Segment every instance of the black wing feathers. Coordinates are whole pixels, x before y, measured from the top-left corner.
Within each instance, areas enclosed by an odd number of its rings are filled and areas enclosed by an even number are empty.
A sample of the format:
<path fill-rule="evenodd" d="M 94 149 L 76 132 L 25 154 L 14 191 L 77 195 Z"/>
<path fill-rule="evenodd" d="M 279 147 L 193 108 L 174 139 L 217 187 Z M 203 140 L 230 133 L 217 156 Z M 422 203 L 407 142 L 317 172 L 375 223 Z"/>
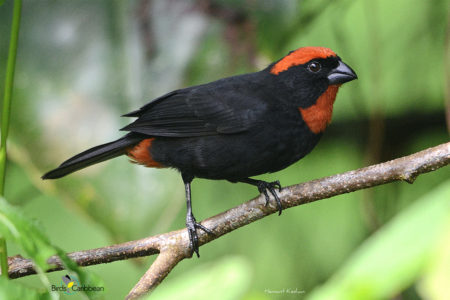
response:
<path fill-rule="evenodd" d="M 158 98 L 137 110 L 124 115 L 128 117 L 138 117 L 135 121 L 122 129 L 130 132 L 122 138 L 87 150 L 65 161 L 57 168 L 43 175 L 42 179 L 52 179 L 61 177 L 83 168 L 126 153 L 128 148 L 151 136 L 176 137 L 191 137 L 211 135 L 240 133 L 247 130 L 261 123 L 264 119 L 263 114 L 268 111 L 264 99 L 268 97 L 267 93 L 262 92 L 261 85 L 253 80 L 252 74 L 233 77 L 203 85 L 174 91 Z"/>
<path fill-rule="evenodd" d="M 264 107 L 264 105 L 254 105 L 256 101 L 261 102 L 255 95 L 244 95 L 226 85 L 229 81 L 222 84 L 218 82 L 214 85 L 209 84 L 176 91 L 165 95 L 135 111 L 124 116 L 139 117 L 134 122 L 122 128 L 122 130 L 154 136 L 177 137 L 190 137 L 223 134 L 231 134 L 245 131 L 255 124 L 257 112 L 254 111 L 253 107 Z"/>
<path fill-rule="evenodd" d="M 137 110 L 131 112 L 123 115 L 121 116 L 125 117 L 138 117 L 145 111 L 149 109 L 156 104 L 163 100 L 179 93 L 182 90 L 175 90 L 157 98 L 143 106 Z"/>

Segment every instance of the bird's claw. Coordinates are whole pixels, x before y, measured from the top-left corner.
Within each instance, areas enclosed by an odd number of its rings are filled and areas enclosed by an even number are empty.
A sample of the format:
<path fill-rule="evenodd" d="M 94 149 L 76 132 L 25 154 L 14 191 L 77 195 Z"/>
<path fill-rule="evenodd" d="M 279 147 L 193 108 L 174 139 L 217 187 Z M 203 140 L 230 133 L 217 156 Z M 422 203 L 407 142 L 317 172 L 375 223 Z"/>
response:
<path fill-rule="evenodd" d="M 264 194 L 266 201 L 265 205 L 267 206 L 269 202 L 270 198 L 268 194 L 268 191 L 273 195 L 276 201 L 278 210 L 280 216 L 282 212 L 282 208 L 281 201 L 278 196 L 276 192 L 276 188 L 281 192 L 282 188 L 280 182 L 278 181 L 279 180 L 271 182 L 259 181 L 257 186 L 259 192 Z"/>
<path fill-rule="evenodd" d="M 186 224 L 187 229 L 189 237 L 191 253 L 195 252 L 198 258 L 199 256 L 200 258 L 199 251 L 199 240 L 196 229 L 200 229 L 209 234 L 214 235 L 215 235 L 212 231 L 201 224 L 196 222 L 195 216 L 191 215 L 187 217 Z"/>

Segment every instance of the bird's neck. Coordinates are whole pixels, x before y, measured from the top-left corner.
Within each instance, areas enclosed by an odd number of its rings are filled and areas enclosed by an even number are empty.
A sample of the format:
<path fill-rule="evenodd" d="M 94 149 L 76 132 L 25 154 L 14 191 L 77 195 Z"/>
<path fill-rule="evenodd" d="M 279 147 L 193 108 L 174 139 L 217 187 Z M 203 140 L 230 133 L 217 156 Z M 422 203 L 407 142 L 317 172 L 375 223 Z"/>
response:
<path fill-rule="evenodd" d="M 322 93 L 314 104 L 306 108 L 298 108 L 301 114 L 303 119 L 308 127 L 313 133 L 318 134 L 324 131 L 327 126 L 331 121 L 334 102 L 340 85 L 330 85 L 325 92 Z"/>

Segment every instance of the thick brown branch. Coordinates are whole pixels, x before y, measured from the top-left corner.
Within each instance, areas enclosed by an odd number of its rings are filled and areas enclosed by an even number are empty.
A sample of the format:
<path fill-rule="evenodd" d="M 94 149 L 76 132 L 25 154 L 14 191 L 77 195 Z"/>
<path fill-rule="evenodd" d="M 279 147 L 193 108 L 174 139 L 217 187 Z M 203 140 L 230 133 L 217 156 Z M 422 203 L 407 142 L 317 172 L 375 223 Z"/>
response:
<path fill-rule="evenodd" d="M 304 204 L 318 200 L 391 182 L 402 180 L 412 183 L 418 175 L 432 171 L 450 164 L 450 142 L 411 155 L 383 163 L 356 170 L 343 173 L 284 188 L 280 194 L 280 198 L 284 209 Z M 127 299 L 134 299 L 146 292 L 155 288 L 167 275 L 178 262 L 191 256 L 188 246 L 189 244 L 186 229 L 175 231 L 121 244 L 101 248 L 70 253 L 69 257 L 82 266 L 98 264 L 161 253 L 154 263 L 129 294 Z M 264 196 L 260 196 L 227 211 L 203 221 L 202 224 L 214 232 L 215 236 L 208 235 L 201 231 L 199 232 L 200 246 L 238 228 L 278 211 L 273 202 L 266 206 Z M 32 262 L 21 257 L 17 256 L 9 258 L 9 278 L 16 278 L 26 276 L 35 273 Z M 54 271 L 63 269 L 60 260 L 56 257 L 52 257 L 48 260 L 54 267 L 47 271 Z"/>

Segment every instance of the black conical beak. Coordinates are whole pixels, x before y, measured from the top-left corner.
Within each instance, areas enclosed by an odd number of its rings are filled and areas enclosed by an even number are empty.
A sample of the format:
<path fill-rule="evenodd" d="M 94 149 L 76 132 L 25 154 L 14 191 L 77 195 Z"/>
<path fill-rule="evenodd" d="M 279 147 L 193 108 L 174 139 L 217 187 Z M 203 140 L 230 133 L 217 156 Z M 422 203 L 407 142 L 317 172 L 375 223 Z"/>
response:
<path fill-rule="evenodd" d="M 357 79 L 357 76 L 355 72 L 347 65 L 341 61 L 339 59 L 339 65 L 329 73 L 328 77 L 329 83 L 330 85 L 341 84 Z"/>

